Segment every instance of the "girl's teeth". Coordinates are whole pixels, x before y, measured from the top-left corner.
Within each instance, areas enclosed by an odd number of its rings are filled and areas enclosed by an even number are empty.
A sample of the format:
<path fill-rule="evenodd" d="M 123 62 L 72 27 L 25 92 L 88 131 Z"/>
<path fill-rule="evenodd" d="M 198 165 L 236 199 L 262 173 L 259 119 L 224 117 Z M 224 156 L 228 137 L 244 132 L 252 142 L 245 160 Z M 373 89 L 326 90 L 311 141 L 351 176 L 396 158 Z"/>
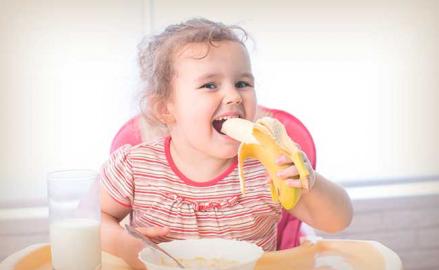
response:
<path fill-rule="evenodd" d="M 233 118 L 237 118 L 240 116 L 224 116 L 226 117 L 221 117 L 215 120 L 225 120 L 223 121 Z"/>

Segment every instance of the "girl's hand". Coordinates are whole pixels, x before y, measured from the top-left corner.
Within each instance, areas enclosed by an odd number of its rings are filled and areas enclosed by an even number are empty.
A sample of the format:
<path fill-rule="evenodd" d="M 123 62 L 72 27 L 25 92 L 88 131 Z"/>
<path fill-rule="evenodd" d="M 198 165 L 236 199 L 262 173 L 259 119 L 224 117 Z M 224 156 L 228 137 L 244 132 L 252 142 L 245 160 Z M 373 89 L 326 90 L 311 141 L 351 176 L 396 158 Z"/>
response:
<path fill-rule="evenodd" d="M 149 238 L 153 238 L 166 236 L 169 232 L 169 228 L 167 227 L 136 227 L 136 231 L 137 230 Z"/>
<path fill-rule="evenodd" d="M 124 246 L 121 251 L 121 257 L 134 269 L 138 270 L 142 270 L 146 269 L 144 265 L 138 258 L 138 253 L 145 247 L 142 241 L 130 235 L 125 231 L 126 236 L 128 241 L 124 241 Z M 137 230 L 149 238 L 153 239 L 159 237 L 166 236 L 169 232 L 169 227 L 136 227 Z"/>
<path fill-rule="evenodd" d="M 277 176 L 286 181 L 288 186 L 298 188 L 303 188 L 301 183 L 299 174 L 297 169 L 292 160 L 288 156 L 282 155 L 277 158 L 276 163 L 278 165 L 288 165 L 288 167 L 284 169 L 277 172 Z M 309 173 L 308 177 L 309 189 L 310 192 L 316 181 L 316 175 L 313 169 L 309 160 L 304 152 L 302 152 L 304 162 L 307 169 Z M 303 189 L 304 192 L 307 189 Z"/>

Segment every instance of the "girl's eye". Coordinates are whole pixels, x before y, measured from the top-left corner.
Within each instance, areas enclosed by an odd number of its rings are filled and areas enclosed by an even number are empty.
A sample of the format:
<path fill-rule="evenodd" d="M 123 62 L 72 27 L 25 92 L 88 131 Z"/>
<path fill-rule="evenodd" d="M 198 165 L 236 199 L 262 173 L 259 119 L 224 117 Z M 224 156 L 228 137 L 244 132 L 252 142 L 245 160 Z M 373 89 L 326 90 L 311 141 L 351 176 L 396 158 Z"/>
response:
<path fill-rule="evenodd" d="M 203 85 L 199 88 L 215 89 L 216 87 L 217 86 L 213 83 L 207 83 Z"/>
<path fill-rule="evenodd" d="M 236 83 L 235 86 L 235 87 L 240 88 L 250 87 L 251 85 L 248 83 L 244 81 L 240 81 Z"/>

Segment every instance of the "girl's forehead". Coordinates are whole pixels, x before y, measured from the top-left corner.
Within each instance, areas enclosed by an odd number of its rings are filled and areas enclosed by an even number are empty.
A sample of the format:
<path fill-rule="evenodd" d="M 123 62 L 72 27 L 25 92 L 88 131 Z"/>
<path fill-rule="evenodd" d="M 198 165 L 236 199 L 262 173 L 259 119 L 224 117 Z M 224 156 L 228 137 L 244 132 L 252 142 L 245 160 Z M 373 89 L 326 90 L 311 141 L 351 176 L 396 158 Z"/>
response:
<path fill-rule="evenodd" d="M 175 56 L 179 58 L 198 58 L 202 56 L 207 55 L 209 48 L 209 44 L 205 42 L 201 43 L 189 43 L 176 50 Z"/>
<path fill-rule="evenodd" d="M 213 51 L 218 48 L 236 46 L 241 48 L 245 54 L 245 47 L 238 42 L 234 41 L 216 41 L 211 43 L 207 42 L 188 43 L 176 50 L 175 57 L 178 58 L 185 59 L 183 58 L 201 59 L 208 56 Z"/>
<path fill-rule="evenodd" d="M 172 64 L 173 68 L 173 74 L 175 78 L 183 76 L 194 77 L 203 77 L 202 74 L 216 74 L 217 76 L 227 74 L 251 74 L 251 62 L 247 51 L 244 45 L 238 42 L 230 41 L 223 41 L 212 44 L 206 43 L 191 43 L 187 45 L 174 55 Z"/>

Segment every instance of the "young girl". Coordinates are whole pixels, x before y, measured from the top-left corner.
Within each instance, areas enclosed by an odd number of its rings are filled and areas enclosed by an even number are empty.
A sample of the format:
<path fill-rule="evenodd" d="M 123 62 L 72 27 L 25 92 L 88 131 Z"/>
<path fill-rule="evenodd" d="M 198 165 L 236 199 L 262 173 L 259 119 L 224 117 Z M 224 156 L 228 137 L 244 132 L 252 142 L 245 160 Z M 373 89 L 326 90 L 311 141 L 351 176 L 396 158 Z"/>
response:
<path fill-rule="evenodd" d="M 122 258 L 135 269 L 143 269 L 143 265 L 136 259 L 142 243 L 125 232 L 119 222 L 130 213 L 130 223 L 146 235 L 158 242 L 192 238 L 217 237 L 250 241 L 269 251 L 276 250 L 276 227 L 281 215 L 281 206 L 273 202 L 268 188 L 265 169 L 257 160 L 246 160 L 245 165 L 247 193 L 241 195 L 236 158 L 239 143 L 220 132 L 222 123 L 226 118 L 239 117 L 255 121 L 257 104 L 249 56 L 240 33 L 245 38 L 245 31 L 238 27 L 228 26 L 203 19 L 192 19 L 181 24 L 168 26 L 164 32 L 152 38 L 147 47 L 140 50 L 142 78 L 146 83 L 145 96 L 148 103 L 145 113 L 150 123 L 166 127 L 168 135 L 154 141 L 134 146 L 125 146 L 116 151 L 102 169 L 101 205 L 102 209 L 102 241 L 103 249 Z M 335 233 L 349 225 L 352 217 L 351 203 L 344 190 L 307 167 L 312 172 L 309 178 L 310 190 L 304 193 L 295 208 L 289 212 L 316 229 Z M 287 157 L 281 156 L 276 160 L 280 164 L 289 164 L 288 168 L 278 172 L 290 186 L 301 187 L 294 164 Z"/>

